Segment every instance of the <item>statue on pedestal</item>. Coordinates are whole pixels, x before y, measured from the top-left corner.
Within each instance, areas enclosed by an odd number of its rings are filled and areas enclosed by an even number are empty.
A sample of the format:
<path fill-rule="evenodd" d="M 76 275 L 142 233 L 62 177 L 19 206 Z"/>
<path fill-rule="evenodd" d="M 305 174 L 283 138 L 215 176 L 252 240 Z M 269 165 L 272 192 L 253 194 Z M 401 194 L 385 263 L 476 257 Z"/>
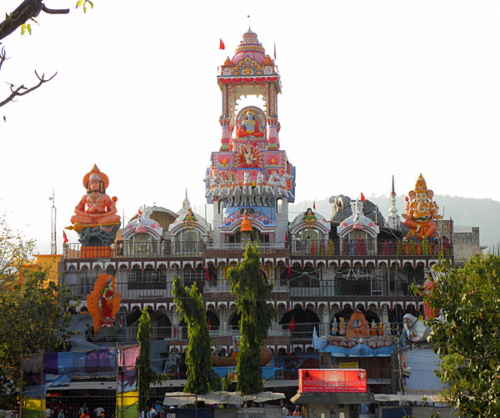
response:
<path fill-rule="evenodd" d="M 115 204 L 117 200 L 117 197 L 110 198 L 106 193 L 106 189 L 109 183 L 109 178 L 94 165 L 93 169 L 83 177 L 83 184 L 87 191 L 75 208 L 75 215 L 72 216 L 71 221 L 73 225 L 66 228 L 76 230 L 80 235 L 79 239 L 83 246 L 88 247 L 110 246 L 114 242 L 117 232 L 121 225 L 120 220 Z"/>
<path fill-rule="evenodd" d="M 435 219 L 442 219 L 442 215 L 438 215 L 438 205 L 432 199 L 435 193 L 431 190 L 428 190 L 424 179 L 420 173 L 414 190 L 409 192 L 409 199 L 407 198 L 406 212 L 401 215 L 405 219 L 404 224 L 407 228 L 403 228 L 403 232 L 407 232 L 405 237 L 414 241 L 421 241 L 424 237 L 428 239 L 434 236 L 439 236 L 436 224 L 432 221 Z"/>

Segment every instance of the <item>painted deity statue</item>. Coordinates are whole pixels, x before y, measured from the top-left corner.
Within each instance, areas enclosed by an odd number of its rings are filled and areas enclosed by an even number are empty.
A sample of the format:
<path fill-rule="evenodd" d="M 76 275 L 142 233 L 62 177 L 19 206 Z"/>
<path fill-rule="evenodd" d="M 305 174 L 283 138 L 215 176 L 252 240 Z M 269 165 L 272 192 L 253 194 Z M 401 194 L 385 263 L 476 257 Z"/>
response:
<path fill-rule="evenodd" d="M 428 238 L 437 235 L 437 227 L 433 221 L 435 219 L 442 219 L 442 215 L 438 215 L 438 207 L 436 202 L 432 201 L 434 194 L 433 190 L 428 190 L 424 179 L 420 173 L 414 190 L 409 192 L 409 201 L 407 198 L 406 212 L 401 215 L 405 219 L 404 224 L 410 229 L 406 236 L 409 240 L 411 238 L 421 240 L 425 237 Z"/>
<path fill-rule="evenodd" d="M 93 324 L 94 334 L 97 335 L 101 327 L 110 328 L 114 328 L 116 316 L 121 304 L 121 294 L 117 292 L 116 285 L 116 278 L 110 275 L 99 274 L 93 288 L 92 292 L 86 296 L 87 306 L 93 320 Z"/>
<path fill-rule="evenodd" d="M 76 230 L 80 235 L 80 242 L 85 246 L 94 246 L 111 245 L 116 237 L 116 233 L 120 226 L 120 217 L 117 213 L 116 205 L 117 197 L 110 198 L 106 193 L 106 189 L 109 183 L 107 175 L 101 172 L 95 164 L 91 171 L 84 176 L 83 184 L 87 191 L 75 208 L 75 215 L 70 219 L 74 226 L 66 228 Z"/>
<path fill-rule="evenodd" d="M 312 209 L 310 208 L 308 208 L 305 214 L 302 219 L 305 223 L 306 224 L 306 228 L 311 229 L 313 228 L 315 223 L 317 219 Z"/>
<path fill-rule="evenodd" d="M 117 213 L 115 202 L 104 192 L 109 182 L 108 178 L 103 172 L 102 174 L 95 164 L 93 168 L 84 178 L 84 185 L 87 190 L 87 194 L 83 196 L 81 200 L 75 209 L 75 214 L 71 219 L 71 223 L 93 224 L 100 225 L 119 222 L 121 217 Z"/>
<path fill-rule="evenodd" d="M 186 230 L 187 229 L 193 229 L 193 228 L 195 224 L 198 220 L 194 214 L 191 208 L 188 208 L 185 216 L 183 220 L 185 223 Z"/>
<path fill-rule="evenodd" d="M 103 291 L 101 299 L 101 318 L 104 319 L 108 318 L 112 318 L 112 313 L 113 307 L 112 300 L 115 295 L 114 294 L 113 287 L 111 281 L 108 281 L 107 285 Z"/>
<path fill-rule="evenodd" d="M 258 120 L 252 111 L 248 109 L 244 120 L 242 120 L 239 127 L 237 127 L 237 137 L 245 137 L 249 136 L 258 137 L 263 137 L 265 133 L 260 131 L 260 125 Z"/>

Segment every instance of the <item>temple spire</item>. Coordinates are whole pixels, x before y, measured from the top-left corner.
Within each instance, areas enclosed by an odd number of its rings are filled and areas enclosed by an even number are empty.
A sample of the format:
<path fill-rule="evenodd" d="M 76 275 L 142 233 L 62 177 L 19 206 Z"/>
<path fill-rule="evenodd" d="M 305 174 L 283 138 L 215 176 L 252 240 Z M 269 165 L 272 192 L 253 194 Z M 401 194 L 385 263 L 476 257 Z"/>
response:
<path fill-rule="evenodd" d="M 183 209 L 186 210 L 190 208 L 190 202 L 188 198 L 188 194 L 187 189 L 186 187 L 185 194 L 185 198 L 183 202 Z"/>
<path fill-rule="evenodd" d="M 400 222 L 400 218 L 398 214 L 398 210 L 396 204 L 396 198 L 395 187 L 394 174 L 392 177 L 392 189 L 390 197 L 390 205 L 388 219 L 388 224 L 391 229 L 398 229 L 399 227 Z"/>

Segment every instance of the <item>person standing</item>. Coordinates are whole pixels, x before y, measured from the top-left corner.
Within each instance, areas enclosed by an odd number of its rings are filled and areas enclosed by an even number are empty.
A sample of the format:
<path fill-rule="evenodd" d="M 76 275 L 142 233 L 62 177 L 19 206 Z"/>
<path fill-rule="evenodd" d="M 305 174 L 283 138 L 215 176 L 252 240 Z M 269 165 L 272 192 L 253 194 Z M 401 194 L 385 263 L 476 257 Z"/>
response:
<path fill-rule="evenodd" d="M 80 417 L 84 414 L 86 407 L 87 409 L 87 405 L 85 402 L 79 409 L 78 413 L 78 417 Z"/>
<path fill-rule="evenodd" d="M 94 413 L 96 418 L 101 418 L 101 416 L 104 416 L 105 411 L 103 407 L 97 406 L 99 407 L 95 408 Z"/>

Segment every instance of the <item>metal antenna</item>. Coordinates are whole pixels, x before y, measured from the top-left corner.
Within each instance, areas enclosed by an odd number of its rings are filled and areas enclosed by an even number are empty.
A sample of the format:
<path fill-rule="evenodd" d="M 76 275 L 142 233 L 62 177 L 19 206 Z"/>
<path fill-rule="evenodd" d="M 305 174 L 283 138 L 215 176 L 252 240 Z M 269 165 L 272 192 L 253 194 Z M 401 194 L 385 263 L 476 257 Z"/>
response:
<path fill-rule="evenodd" d="M 57 252 L 57 245 L 56 216 L 57 210 L 56 212 L 55 201 L 55 192 L 53 188 L 53 195 L 48 199 L 52 201 L 51 216 L 51 254 L 56 256 Z"/>

